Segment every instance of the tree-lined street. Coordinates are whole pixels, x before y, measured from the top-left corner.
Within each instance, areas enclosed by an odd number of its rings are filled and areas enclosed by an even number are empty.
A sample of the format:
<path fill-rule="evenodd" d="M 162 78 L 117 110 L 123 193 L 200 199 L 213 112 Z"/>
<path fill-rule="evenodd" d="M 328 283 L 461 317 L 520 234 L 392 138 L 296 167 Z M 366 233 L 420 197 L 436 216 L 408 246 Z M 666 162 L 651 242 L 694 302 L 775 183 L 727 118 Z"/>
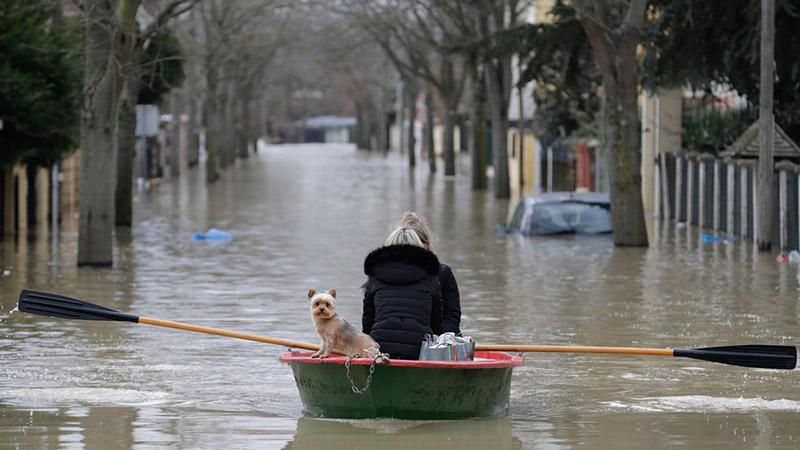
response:
<path fill-rule="evenodd" d="M 796 448 L 799 395 L 796 370 L 766 370 L 763 359 L 796 362 L 800 311 L 800 116 L 798 112 L 800 0 L 297 0 L 0 0 L 0 443 L 16 448 L 508 448 Z M 404 389 L 399 381 L 427 379 L 402 367 L 341 361 L 341 380 L 326 379 L 338 366 L 301 362 L 320 371 L 309 379 L 278 359 L 284 347 L 327 338 L 309 315 L 311 290 L 333 298 L 323 305 L 354 326 L 329 329 L 343 333 L 392 334 L 415 354 L 417 330 L 438 330 L 445 314 L 460 308 L 460 330 L 481 344 L 514 344 L 530 354 L 499 384 L 462 385 L 469 373 L 513 356 L 480 354 L 474 362 L 414 370 L 455 370 L 462 378 L 441 374 L 424 389 Z M 449 418 L 448 405 L 479 397 L 509 397 L 490 417 L 437 421 L 375 417 L 334 421 L 315 417 L 313 402 L 358 395 L 390 380 L 404 413 L 415 414 L 415 398 Z M 25 289 L 55 293 L 111 308 L 88 310 L 56 295 L 21 307 L 17 300 Z M 344 412 L 381 402 L 358 399 L 335 407 Z M 271 337 L 258 343 L 230 339 L 239 332 Z M 375 333 L 375 314 L 391 325 Z M 379 299 L 371 288 L 392 291 Z"/>

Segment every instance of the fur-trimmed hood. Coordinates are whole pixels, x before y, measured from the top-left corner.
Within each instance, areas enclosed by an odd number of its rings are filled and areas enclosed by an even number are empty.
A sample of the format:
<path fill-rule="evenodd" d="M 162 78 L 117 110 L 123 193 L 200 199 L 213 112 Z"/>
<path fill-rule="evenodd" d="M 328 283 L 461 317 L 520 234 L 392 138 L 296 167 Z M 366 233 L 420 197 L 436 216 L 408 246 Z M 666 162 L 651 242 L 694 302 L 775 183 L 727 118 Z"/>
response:
<path fill-rule="evenodd" d="M 439 260 L 435 254 L 424 248 L 412 245 L 392 245 L 382 247 L 372 251 L 366 258 L 364 264 L 364 271 L 366 275 L 378 278 L 390 284 L 403 284 L 416 282 L 426 276 L 439 274 L 440 265 Z"/>

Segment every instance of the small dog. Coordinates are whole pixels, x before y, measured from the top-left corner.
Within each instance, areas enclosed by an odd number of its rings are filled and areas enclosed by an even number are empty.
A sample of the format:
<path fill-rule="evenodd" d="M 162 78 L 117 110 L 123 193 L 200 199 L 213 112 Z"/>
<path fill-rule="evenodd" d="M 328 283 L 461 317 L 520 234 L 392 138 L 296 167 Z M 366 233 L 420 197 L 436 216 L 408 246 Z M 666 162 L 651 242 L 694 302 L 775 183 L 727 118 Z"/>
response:
<path fill-rule="evenodd" d="M 347 355 L 356 355 L 360 357 L 366 357 L 375 358 L 379 353 L 379 345 L 368 335 L 358 330 L 341 317 L 335 312 L 336 304 L 336 289 L 331 289 L 326 292 L 317 293 L 314 288 L 308 290 L 308 302 L 316 330 L 321 339 L 320 350 L 312 354 L 312 358 L 328 358 L 332 352 L 343 353 Z"/>

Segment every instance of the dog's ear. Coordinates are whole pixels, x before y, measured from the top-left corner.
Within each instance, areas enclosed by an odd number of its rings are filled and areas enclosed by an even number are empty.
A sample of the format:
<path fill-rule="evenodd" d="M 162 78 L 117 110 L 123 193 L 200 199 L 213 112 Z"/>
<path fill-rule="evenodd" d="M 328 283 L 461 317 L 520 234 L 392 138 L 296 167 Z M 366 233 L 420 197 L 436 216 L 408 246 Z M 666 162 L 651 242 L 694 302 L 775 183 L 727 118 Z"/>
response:
<path fill-rule="evenodd" d="M 336 289 L 331 289 L 327 292 L 334 298 L 336 298 Z"/>
<path fill-rule="evenodd" d="M 316 293 L 315 289 L 311 288 L 308 292 L 308 299 L 310 300 Z"/>

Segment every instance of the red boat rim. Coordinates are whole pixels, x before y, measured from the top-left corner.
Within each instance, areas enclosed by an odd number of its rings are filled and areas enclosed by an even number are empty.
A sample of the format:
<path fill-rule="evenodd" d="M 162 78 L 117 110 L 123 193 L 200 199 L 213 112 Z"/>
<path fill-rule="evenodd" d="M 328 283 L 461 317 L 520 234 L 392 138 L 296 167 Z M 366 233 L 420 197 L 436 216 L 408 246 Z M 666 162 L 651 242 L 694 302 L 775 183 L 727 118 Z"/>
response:
<path fill-rule="evenodd" d="M 523 364 L 523 357 L 499 351 L 475 351 L 475 361 L 429 361 L 407 360 L 392 360 L 386 365 L 396 367 L 429 368 L 445 369 L 449 368 L 456 369 L 482 369 L 515 367 Z M 348 359 L 344 356 L 335 356 L 323 359 L 310 357 L 314 352 L 292 350 L 281 353 L 279 360 L 284 363 L 327 364 L 336 364 L 343 365 Z M 351 365 L 369 365 L 373 362 L 371 358 L 355 358 L 351 361 Z"/>

